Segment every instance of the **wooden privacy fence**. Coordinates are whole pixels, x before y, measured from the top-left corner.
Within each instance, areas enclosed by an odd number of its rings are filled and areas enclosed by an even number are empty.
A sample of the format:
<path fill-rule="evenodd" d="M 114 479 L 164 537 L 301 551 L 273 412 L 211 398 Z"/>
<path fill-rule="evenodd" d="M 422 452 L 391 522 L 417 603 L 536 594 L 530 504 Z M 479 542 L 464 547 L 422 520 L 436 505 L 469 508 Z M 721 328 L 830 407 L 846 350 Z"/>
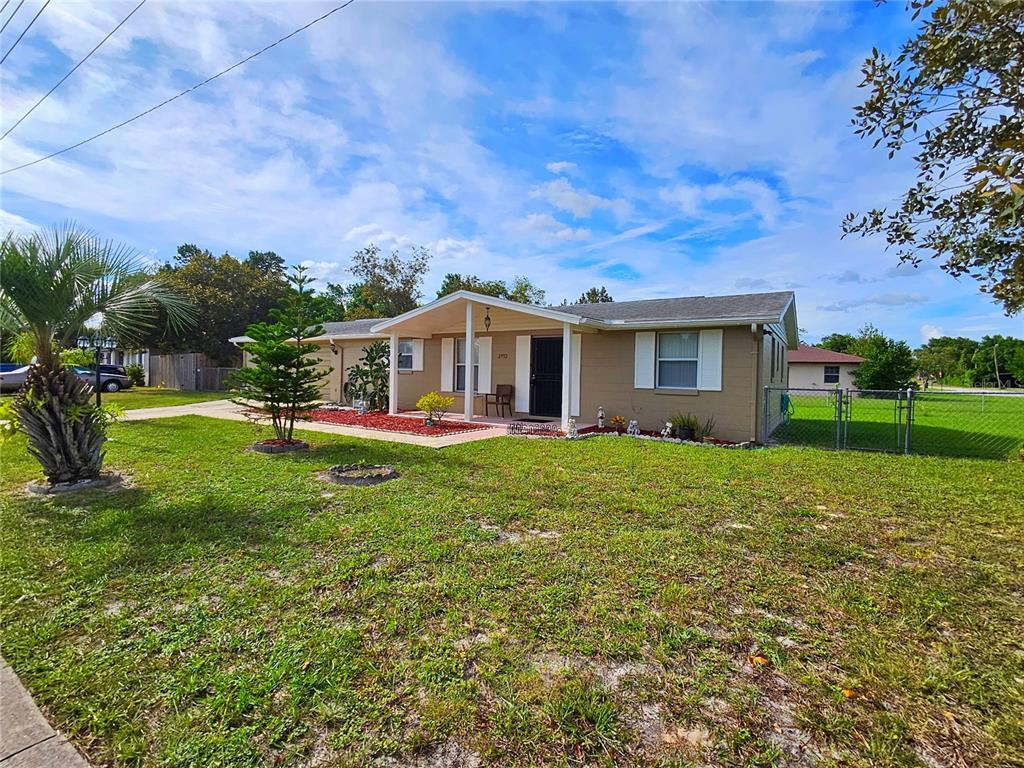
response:
<path fill-rule="evenodd" d="M 215 362 L 202 353 L 181 353 L 183 354 L 150 355 L 147 376 L 147 385 L 176 389 L 193 390 L 221 391 L 226 389 L 227 378 L 236 368 L 218 366 Z"/>

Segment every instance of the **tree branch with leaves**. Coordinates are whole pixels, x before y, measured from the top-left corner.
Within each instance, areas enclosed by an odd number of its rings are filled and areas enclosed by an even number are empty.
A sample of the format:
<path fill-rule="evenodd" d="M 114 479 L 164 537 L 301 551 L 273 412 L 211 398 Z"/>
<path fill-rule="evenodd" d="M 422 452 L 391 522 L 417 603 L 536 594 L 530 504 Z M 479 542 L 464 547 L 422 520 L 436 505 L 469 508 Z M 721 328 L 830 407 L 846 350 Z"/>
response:
<path fill-rule="evenodd" d="M 1011 315 L 1024 308 L 1024 41 L 1024 2 L 991 0 L 911 0 L 905 4 L 915 19 L 922 19 L 919 32 L 893 57 L 875 49 L 864 64 L 861 85 L 869 94 L 856 109 L 853 123 L 859 137 L 874 137 L 874 147 L 885 146 L 891 159 L 908 148 L 913 150 L 918 179 L 895 207 L 877 207 L 865 213 L 849 213 L 843 222 L 844 235 L 882 235 L 903 261 L 917 266 L 925 258 L 934 258 L 951 276 L 971 276 Z"/>

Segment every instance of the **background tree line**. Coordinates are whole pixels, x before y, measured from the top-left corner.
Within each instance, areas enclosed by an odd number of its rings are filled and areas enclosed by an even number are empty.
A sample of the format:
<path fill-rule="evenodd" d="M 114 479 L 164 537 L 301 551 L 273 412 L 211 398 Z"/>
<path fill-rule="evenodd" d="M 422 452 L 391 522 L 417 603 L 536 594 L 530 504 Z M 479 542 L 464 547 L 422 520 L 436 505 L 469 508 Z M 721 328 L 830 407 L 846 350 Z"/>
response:
<path fill-rule="evenodd" d="M 181 244 L 173 261 L 160 267 L 155 274 L 195 308 L 195 323 L 182 329 L 158 321 L 138 344 L 157 353 L 202 352 L 224 366 L 238 364 L 239 350 L 227 339 L 243 335 L 250 324 L 265 321 L 272 311 L 294 297 L 295 288 L 287 280 L 285 260 L 273 251 L 251 251 L 242 260 L 228 253 L 218 256 L 192 243 Z M 348 285 L 331 282 L 306 297 L 310 322 L 318 323 L 397 316 L 418 306 L 423 296 L 422 285 L 429 268 L 431 255 L 425 247 L 412 247 L 406 255 L 398 251 L 385 252 L 373 243 L 355 252 L 349 270 L 355 279 Z M 437 294 L 439 298 L 461 289 L 538 306 L 545 303 L 546 292 L 526 277 L 517 275 L 510 281 L 481 279 L 475 275 L 445 274 Z M 579 303 L 612 301 L 605 287 L 593 287 L 581 294 Z"/>
<path fill-rule="evenodd" d="M 906 342 L 888 338 L 872 325 L 867 324 L 857 334 L 835 333 L 824 336 L 817 346 L 835 351 L 864 357 L 868 362 L 861 365 L 856 382 L 858 387 L 872 389 L 891 389 L 904 388 L 917 379 L 954 386 L 981 387 L 1024 386 L 1024 340 L 1000 335 L 986 336 L 980 341 L 963 337 L 936 337 L 914 351 Z"/>

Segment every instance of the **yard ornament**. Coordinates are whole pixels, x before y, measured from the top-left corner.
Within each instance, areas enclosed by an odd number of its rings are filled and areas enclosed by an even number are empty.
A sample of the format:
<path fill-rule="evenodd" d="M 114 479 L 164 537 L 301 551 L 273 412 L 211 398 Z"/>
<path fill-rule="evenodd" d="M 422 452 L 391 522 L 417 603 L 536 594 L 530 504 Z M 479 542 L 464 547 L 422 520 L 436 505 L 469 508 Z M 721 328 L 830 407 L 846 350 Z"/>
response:
<path fill-rule="evenodd" d="M 578 438 L 578 431 L 576 422 L 574 418 L 569 418 L 568 422 L 567 431 L 567 435 L 566 435 L 568 439 L 574 439 Z"/>
<path fill-rule="evenodd" d="M 640 429 L 638 423 L 636 419 L 630 421 L 627 427 L 626 434 L 633 436 L 640 436 Z"/>
<path fill-rule="evenodd" d="M 664 427 L 660 434 L 663 438 L 667 438 L 671 436 L 672 426 L 671 422 L 666 422 Z"/>
<path fill-rule="evenodd" d="M 597 424 L 598 428 L 603 428 L 605 419 L 605 412 L 603 406 L 599 406 L 597 414 Z"/>
<path fill-rule="evenodd" d="M 355 400 L 354 404 L 356 407 L 358 415 L 362 416 L 366 414 L 367 410 L 365 400 L 361 398 Z"/>

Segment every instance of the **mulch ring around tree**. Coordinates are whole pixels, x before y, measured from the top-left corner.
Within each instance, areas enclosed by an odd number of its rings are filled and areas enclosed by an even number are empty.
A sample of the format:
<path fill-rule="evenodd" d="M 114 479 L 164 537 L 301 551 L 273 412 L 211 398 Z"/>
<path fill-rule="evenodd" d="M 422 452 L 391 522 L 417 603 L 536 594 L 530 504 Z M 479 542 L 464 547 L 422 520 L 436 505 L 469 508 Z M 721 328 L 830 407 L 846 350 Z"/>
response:
<path fill-rule="evenodd" d="M 371 412 L 361 415 L 354 409 L 339 410 L 317 409 L 310 412 L 310 419 L 319 422 L 358 427 L 366 429 L 429 436 L 441 436 L 489 428 L 489 425 L 440 420 L 427 427 L 422 417 L 402 416 L 390 415 L 384 412 Z"/>
<path fill-rule="evenodd" d="M 323 479 L 336 483 L 345 485 L 362 486 L 374 485 L 398 478 L 399 474 L 392 465 L 347 464 L 334 466 L 319 474 Z"/>
<path fill-rule="evenodd" d="M 257 442 L 251 445 L 251 449 L 256 452 L 272 454 L 284 453 L 288 453 L 297 451 L 308 450 L 309 445 L 306 441 L 300 440 L 288 440 L 275 438 Z"/>
<path fill-rule="evenodd" d="M 26 484 L 25 491 L 31 495 L 53 495 L 90 490 L 114 491 L 132 487 L 131 479 L 117 472 L 102 472 L 98 477 L 79 481 L 53 484 L 48 483 L 44 480 L 32 481 Z"/>

